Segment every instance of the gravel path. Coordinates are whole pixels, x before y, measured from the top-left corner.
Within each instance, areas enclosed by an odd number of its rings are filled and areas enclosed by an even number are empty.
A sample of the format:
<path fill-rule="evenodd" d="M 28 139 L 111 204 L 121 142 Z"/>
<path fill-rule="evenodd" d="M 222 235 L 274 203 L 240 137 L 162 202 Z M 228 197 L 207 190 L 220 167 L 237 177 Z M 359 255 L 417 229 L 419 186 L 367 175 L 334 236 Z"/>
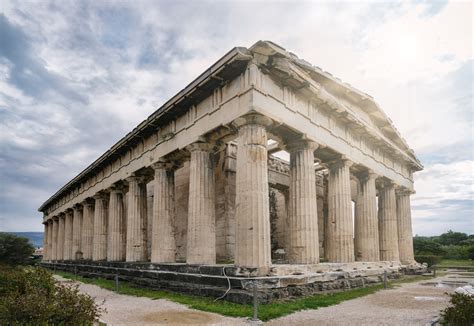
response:
<path fill-rule="evenodd" d="M 433 285 L 421 285 L 426 282 L 419 282 L 415 283 L 406 283 L 394 289 L 379 291 L 371 295 L 343 302 L 337 305 L 315 310 L 308 310 L 302 311 L 277 319 L 271 321 L 265 324 L 274 326 L 285 325 L 425 325 L 438 315 L 439 311 L 447 306 L 449 299 L 445 292 L 451 292 L 453 289 L 442 288 L 438 288 Z"/>
<path fill-rule="evenodd" d="M 149 298 L 131 296 L 118 294 L 91 284 L 87 284 L 79 282 L 74 282 L 79 284 L 79 291 L 89 294 L 95 301 L 108 311 L 100 317 L 100 320 L 108 325 L 185 325 L 189 324 L 198 325 L 246 325 L 246 319 L 225 317 L 217 314 L 200 311 L 188 308 L 184 305 L 176 303 L 163 299 L 153 300 Z M 58 280 L 68 283 L 74 283 L 73 281 L 64 279 L 59 276 L 55 275 Z"/>
<path fill-rule="evenodd" d="M 447 306 L 449 298 L 443 293 L 452 292 L 452 288 L 438 288 L 433 285 L 423 285 L 426 281 L 414 283 L 406 283 L 394 289 L 378 291 L 377 293 L 344 302 L 334 306 L 312 310 L 301 311 L 281 318 L 270 321 L 264 324 L 273 326 L 304 325 L 424 325 L 438 315 L 439 311 Z M 160 325 L 164 324 L 179 325 L 193 324 L 208 325 L 248 325 L 248 319 L 226 317 L 216 314 L 191 309 L 183 305 L 163 299 L 154 300 L 147 298 L 121 295 L 94 285 L 78 282 L 80 291 L 90 295 L 108 311 L 102 315 L 100 320 L 110 325 Z M 429 280 L 431 284 L 442 279 Z M 60 281 L 73 282 L 59 277 Z"/>

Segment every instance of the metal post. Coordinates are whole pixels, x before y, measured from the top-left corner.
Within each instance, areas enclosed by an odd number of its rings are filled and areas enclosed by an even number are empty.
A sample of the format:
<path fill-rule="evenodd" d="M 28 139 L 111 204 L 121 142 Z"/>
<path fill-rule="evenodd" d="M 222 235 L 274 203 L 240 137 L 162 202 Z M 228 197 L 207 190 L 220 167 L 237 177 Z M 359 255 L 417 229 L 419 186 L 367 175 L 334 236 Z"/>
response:
<path fill-rule="evenodd" d="M 383 281 L 384 285 L 384 289 L 387 289 L 387 272 L 385 269 L 384 274 Z"/>
<path fill-rule="evenodd" d="M 252 321 L 258 321 L 258 304 L 257 287 L 257 283 L 255 280 L 253 283 L 253 316 Z"/>
<path fill-rule="evenodd" d="M 119 276 L 117 272 L 115 275 L 115 289 L 117 293 L 119 290 Z"/>
<path fill-rule="evenodd" d="M 431 266 L 433 267 L 433 277 L 436 277 L 436 265 Z"/>
<path fill-rule="evenodd" d="M 77 267 L 75 264 L 74 269 L 75 280 L 77 280 Z"/>

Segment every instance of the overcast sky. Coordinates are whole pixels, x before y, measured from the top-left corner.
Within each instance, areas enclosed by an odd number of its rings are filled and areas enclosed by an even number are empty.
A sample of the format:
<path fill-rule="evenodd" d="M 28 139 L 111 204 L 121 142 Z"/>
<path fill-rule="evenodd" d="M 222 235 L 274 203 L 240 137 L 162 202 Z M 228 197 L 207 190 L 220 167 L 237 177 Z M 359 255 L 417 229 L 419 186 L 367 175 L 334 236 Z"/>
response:
<path fill-rule="evenodd" d="M 424 171 L 415 174 L 416 195 L 412 197 L 414 234 L 435 235 L 450 229 L 474 234 L 473 79 L 473 7 L 469 2 L 425 1 L 397 2 L 378 2 L 214 1 L 76 1 L 17 1 L 1 0 L 0 8 L 0 231 L 42 231 L 41 214 L 36 209 L 58 189 L 87 166 L 158 107 L 234 46 L 249 47 L 258 40 L 271 40 L 374 97 L 391 119 L 425 166 Z"/>

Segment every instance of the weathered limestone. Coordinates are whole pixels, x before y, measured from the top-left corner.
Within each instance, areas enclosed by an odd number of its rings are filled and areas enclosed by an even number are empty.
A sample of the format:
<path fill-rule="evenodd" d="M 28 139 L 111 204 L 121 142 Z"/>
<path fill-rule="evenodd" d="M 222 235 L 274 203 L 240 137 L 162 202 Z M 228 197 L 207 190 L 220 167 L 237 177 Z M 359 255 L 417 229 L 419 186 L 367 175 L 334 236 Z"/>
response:
<path fill-rule="evenodd" d="M 410 196 L 411 192 L 406 189 L 402 189 L 397 192 L 397 219 L 399 254 L 400 261 L 404 264 L 410 264 L 414 262 L 413 242 L 412 225 L 411 217 Z"/>
<path fill-rule="evenodd" d="M 66 260 L 72 260 L 73 256 L 72 255 L 72 248 L 73 226 L 73 214 L 72 210 L 67 210 L 69 211 L 66 211 L 65 219 L 64 236 L 64 248 L 63 259 Z"/>
<path fill-rule="evenodd" d="M 58 249 L 58 238 L 59 222 L 59 218 L 57 217 L 53 217 L 52 220 L 52 227 L 53 225 L 52 231 L 53 229 L 52 235 L 52 239 L 51 256 L 51 260 L 58 260 L 58 253 L 57 255 Z"/>
<path fill-rule="evenodd" d="M 379 208 L 378 212 L 379 226 L 380 256 L 380 260 L 385 261 L 399 261 L 398 234 L 395 189 L 393 183 L 389 181 L 383 183 L 379 189 L 379 198 L 378 200 Z"/>
<path fill-rule="evenodd" d="M 106 260 L 107 256 L 107 226 L 108 204 L 107 196 L 103 194 L 99 194 L 94 196 L 95 202 L 94 214 L 93 229 L 93 243 L 92 260 L 97 261 Z"/>
<path fill-rule="evenodd" d="M 90 199 L 82 202 L 83 208 L 83 219 L 82 230 L 81 243 L 83 255 L 83 259 L 88 260 L 92 259 L 93 246 L 94 222 L 94 201 Z"/>
<path fill-rule="evenodd" d="M 176 253 L 175 232 L 173 227 L 175 215 L 174 192 L 174 171 L 168 162 L 158 162 L 153 166 L 154 170 L 154 198 L 153 204 L 152 243 L 151 262 L 156 263 L 175 262 L 176 258 Z"/>
<path fill-rule="evenodd" d="M 377 175 L 369 171 L 364 173 L 359 176 L 359 185 L 354 226 L 355 232 L 355 257 L 357 261 L 371 262 L 380 261 L 379 241 L 379 236 L 377 214 L 376 189 L 375 180 Z"/>
<path fill-rule="evenodd" d="M 48 244 L 49 238 L 49 229 L 48 225 L 49 223 L 45 221 L 46 222 L 43 222 L 44 227 L 43 240 L 43 260 L 49 260 L 48 256 L 49 254 Z"/>
<path fill-rule="evenodd" d="M 257 267 L 262 274 L 271 264 L 270 229 L 269 212 L 267 153 L 267 134 L 266 127 L 271 124 L 271 120 L 266 117 L 257 115 L 250 115 L 233 121 L 238 128 L 236 175 L 236 229 L 235 262 L 236 266 Z"/>
<path fill-rule="evenodd" d="M 59 260 L 64 260 L 64 256 L 65 238 L 65 214 L 61 214 L 59 217 L 57 244 L 56 259 Z"/>
<path fill-rule="evenodd" d="M 123 189 L 120 187 L 113 187 L 110 191 L 109 207 L 108 212 L 107 242 L 107 261 L 121 261 L 125 260 L 125 246 L 124 246 L 126 239 L 124 203 L 124 198 Z"/>
<path fill-rule="evenodd" d="M 52 251 L 53 243 L 53 225 L 54 221 L 51 219 L 52 220 L 48 220 L 47 224 L 48 228 L 48 249 L 47 260 L 52 261 L 53 259 L 53 249 Z"/>
<path fill-rule="evenodd" d="M 289 201 L 289 248 L 288 259 L 290 263 L 297 264 L 315 264 L 319 262 L 319 243 L 316 180 L 314 165 L 314 152 L 318 145 L 312 142 L 301 141 L 289 145 L 288 149 L 290 153 L 290 178 Z"/>
<path fill-rule="evenodd" d="M 126 179 L 129 186 L 127 210 L 127 214 L 126 261 L 129 262 L 147 261 L 147 221 L 146 184 L 143 177 L 133 176 Z"/>
<path fill-rule="evenodd" d="M 350 175 L 349 169 L 351 162 L 347 160 L 341 159 L 329 165 L 328 206 L 328 222 L 326 228 L 326 256 L 329 262 L 354 262 L 354 257 L 353 227 L 352 218 L 352 205 L 351 198 Z"/>
<path fill-rule="evenodd" d="M 82 259 L 82 250 L 81 246 L 82 234 L 82 225 L 83 215 L 82 206 L 76 205 L 73 209 L 73 225 L 72 248 L 72 258 L 73 260 L 77 260 Z"/>
<path fill-rule="evenodd" d="M 215 237 L 215 196 L 214 169 L 211 157 L 212 144 L 206 143 L 196 142 L 186 148 L 191 152 L 190 167 L 189 197 L 188 214 L 187 245 L 186 263 L 190 264 L 215 264 L 216 260 Z"/>

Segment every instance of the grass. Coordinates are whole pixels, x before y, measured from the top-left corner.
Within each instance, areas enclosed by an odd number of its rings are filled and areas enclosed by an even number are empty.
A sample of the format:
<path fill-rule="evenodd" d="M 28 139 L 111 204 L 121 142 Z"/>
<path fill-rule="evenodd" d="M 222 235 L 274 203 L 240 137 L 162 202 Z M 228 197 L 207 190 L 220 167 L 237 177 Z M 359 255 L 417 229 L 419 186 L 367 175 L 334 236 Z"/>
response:
<path fill-rule="evenodd" d="M 128 282 L 121 281 L 118 293 L 132 296 L 145 297 L 153 299 L 167 299 L 171 301 L 183 304 L 193 309 L 221 314 L 222 315 L 234 317 L 251 317 L 253 312 L 252 305 L 239 304 L 221 300 L 216 301 L 212 298 L 194 296 L 164 291 L 142 288 Z M 287 315 L 300 310 L 309 309 L 315 309 L 334 305 L 342 302 L 371 294 L 383 289 L 383 285 L 380 284 L 364 288 L 353 289 L 341 292 L 326 294 L 319 294 L 308 297 L 259 305 L 259 319 L 265 321 Z M 71 273 L 56 271 L 55 273 L 67 279 L 74 279 L 82 282 L 96 285 L 109 290 L 115 290 L 115 282 L 111 280 L 84 278 Z M 418 281 L 427 279 L 427 277 L 415 276 L 389 282 L 389 287 L 393 287 L 401 283 Z"/>
<path fill-rule="evenodd" d="M 474 260 L 464 260 L 448 259 L 444 259 L 441 261 L 442 262 L 436 265 L 440 267 L 447 266 L 470 266 L 474 267 Z"/>

